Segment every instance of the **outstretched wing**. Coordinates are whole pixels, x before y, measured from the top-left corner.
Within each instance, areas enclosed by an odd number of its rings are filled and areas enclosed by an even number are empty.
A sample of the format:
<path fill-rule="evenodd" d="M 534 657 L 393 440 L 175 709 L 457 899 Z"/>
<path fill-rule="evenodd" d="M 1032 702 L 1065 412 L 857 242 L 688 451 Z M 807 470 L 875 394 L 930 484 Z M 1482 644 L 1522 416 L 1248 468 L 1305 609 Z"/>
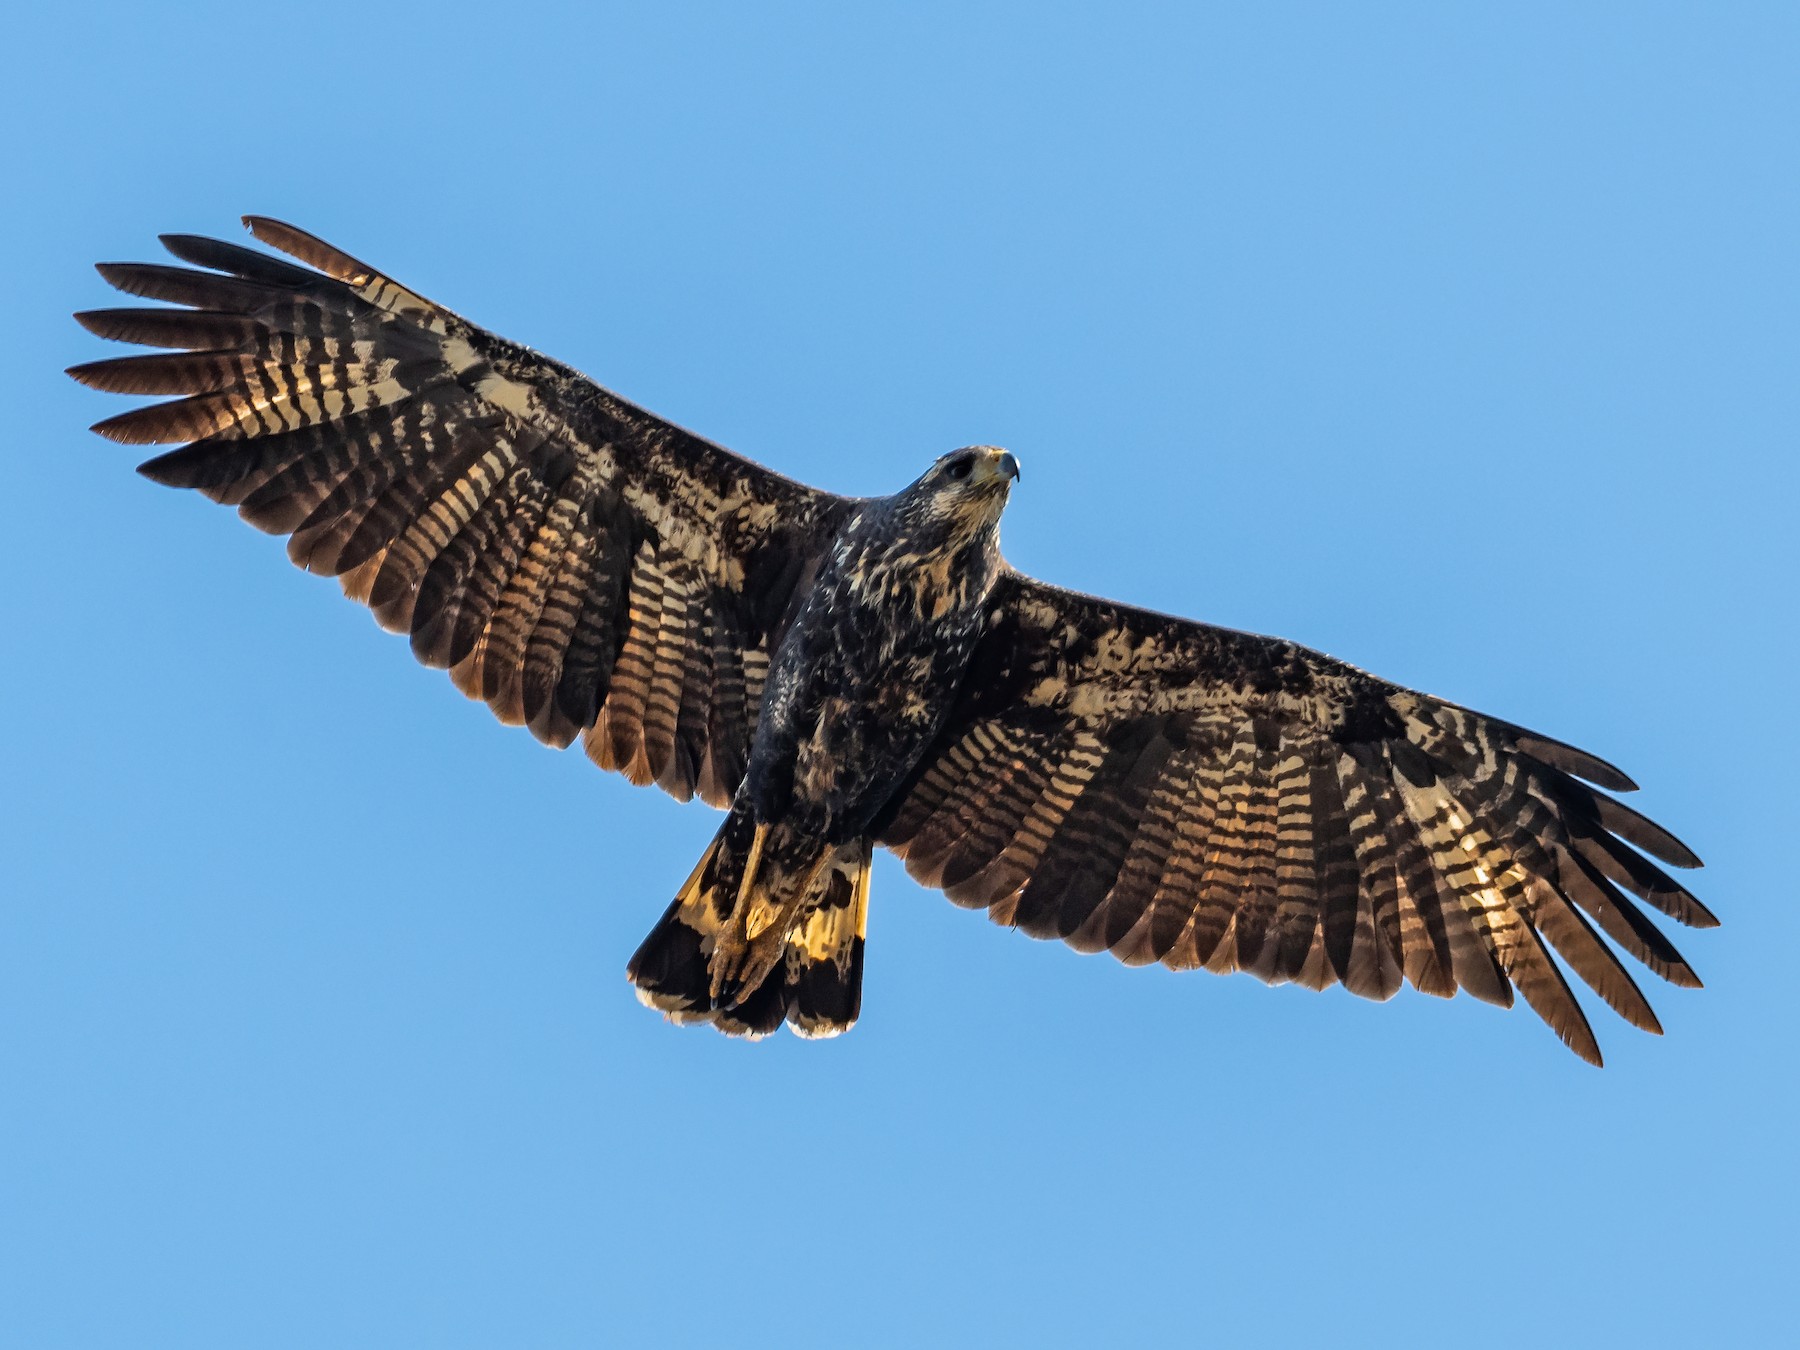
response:
<path fill-rule="evenodd" d="M 1612 766 L 1557 741 L 1393 685 L 1294 644 L 1149 613 L 1006 574 L 993 594 L 988 627 L 949 722 L 885 817 L 880 840 L 900 853 L 915 878 L 1028 933 L 1114 954 L 1127 963 L 1231 971 L 1385 999 L 1405 980 L 1431 995 L 1470 994 L 1508 1006 L 1516 989 L 1576 1053 L 1598 1065 L 1600 1052 L 1551 950 L 1632 1024 L 1660 1032 L 1654 1013 L 1601 932 L 1671 983 L 1698 986 L 1694 972 L 1626 893 L 1693 927 L 1717 922 L 1701 904 L 1636 849 L 1681 868 L 1700 861 L 1667 832 L 1583 781 L 1621 792 L 1635 785 Z"/>
<path fill-rule="evenodd" d="M 164 236 L 175 257 L 205 270 L 146 264 L 101 264 L 100 273 L 119 290 L 182 307 L 97 310 L 76 317 L 98 336 L 174 351 L 95 362 L 70 370 L 81 383 L 110 392 L 182 396 L 106 419 L 94 430 L 126 444 L 183 444 L 140 468 L 159 483 L 199 489 L 266 531 L 290 535 L 289 556 L 307 570 L 334 576 L 389 629 L 408 633 L 420 661 L 448 669 L 460 689 L 557 747 L 581 735 L 592 759 L 641 783 L 725 805 L 744 771 L 768 659 L 794 598 L 850 502 L 785 479 L 642 411 L 565 366 L 483 330 L 309 235 L 269 219 L 246 217 L 251 233 L 309 266 L 206 238 Z"/>

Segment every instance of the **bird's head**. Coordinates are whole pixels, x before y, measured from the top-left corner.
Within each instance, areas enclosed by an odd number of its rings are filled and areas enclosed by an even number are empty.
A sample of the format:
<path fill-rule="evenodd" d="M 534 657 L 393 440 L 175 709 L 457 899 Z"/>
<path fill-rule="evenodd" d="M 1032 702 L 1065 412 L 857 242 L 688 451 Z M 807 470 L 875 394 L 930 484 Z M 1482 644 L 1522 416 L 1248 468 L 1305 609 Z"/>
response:
<path fill-rule="evenodd" d="M 955 450 L 941 457 L 898 497 L 901 512 L 923 523 L 931 523 L 951 535 L 964 537 L 995 525 L 1006 504 L 1011 486 L 1021 476 L 1018 461 L 1011 453 L 994 446 L 974 446 Z"/>

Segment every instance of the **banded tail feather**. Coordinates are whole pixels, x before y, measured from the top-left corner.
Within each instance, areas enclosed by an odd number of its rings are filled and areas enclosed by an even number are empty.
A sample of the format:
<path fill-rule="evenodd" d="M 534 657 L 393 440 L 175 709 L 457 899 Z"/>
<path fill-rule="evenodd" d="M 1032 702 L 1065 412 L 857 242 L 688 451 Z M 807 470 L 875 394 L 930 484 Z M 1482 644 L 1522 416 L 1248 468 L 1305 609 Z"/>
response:
<path fill-rule="evenodd" d="M 627 974 L 641 1001 L 679 1024 L 705 1023 L 731 1035 L 760 1039 L 787 1021 L 803 1038 L 829 1037 L 847 1031 L 859 1016 L 871 855 L 868 839 L 837 847 L 800 837 L 781 827 L 755 824 L 746 809 L 737 808 L 726 819 L 671 905 L 628 963 Z"/>

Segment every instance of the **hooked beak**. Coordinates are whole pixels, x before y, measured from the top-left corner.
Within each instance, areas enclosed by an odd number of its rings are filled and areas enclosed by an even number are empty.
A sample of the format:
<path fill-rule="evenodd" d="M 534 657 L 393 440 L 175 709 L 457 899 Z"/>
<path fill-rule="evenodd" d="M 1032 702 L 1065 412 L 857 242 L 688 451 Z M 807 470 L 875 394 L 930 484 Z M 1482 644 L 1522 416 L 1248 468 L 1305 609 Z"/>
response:
<path fill-rule="evenodd" d="M 1019 462 L 1015 456 L 1009 452 L 1002 451 L 999 456 L 996 465 L 997 472 L 1011 480 L 1016 481 L 1020 479 L 1021 474 Z"/>

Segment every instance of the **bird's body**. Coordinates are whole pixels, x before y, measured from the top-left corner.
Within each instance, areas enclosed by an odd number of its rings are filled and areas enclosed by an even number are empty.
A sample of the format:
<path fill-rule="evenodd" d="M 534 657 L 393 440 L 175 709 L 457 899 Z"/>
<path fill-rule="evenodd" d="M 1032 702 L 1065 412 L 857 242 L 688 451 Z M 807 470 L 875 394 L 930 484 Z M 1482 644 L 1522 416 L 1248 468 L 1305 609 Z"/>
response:
<path fill-rule="evenodd" d="M 834 994 L 840 970 L 860 969 L 861 904 L 866 903 L 870 829 L 943 726 L 984 624 L 986 600 L 999 574 L 998 522 L 1017 463 L 1004 451 L 974 446 L 947 456 L 903 493 L 858 504 L 830 542 L 772 661 L 743 784 L 701 868 L 631 963 L 631 975 L 646 1003 L 677 1016 L 709 1016 L 751 1033 L 771 1030 L 803 994 L 802 983 L 829 975 Z M 847 921 L 832 940 L 789 946 L 787 934 L 840 916 Z M 843 1030 L 857 1014 L 852 1002 L 831 1017 L 796 1023 L 811 1032 Z"/>
<path fill-rule="evenodd" d="M 479 328 L 310 235 L 254 217 L 252 231 L 310 266 L 187 235 L 164 240 L 192 269 L 113 263 L 100 269 L 120 289 L 179 307 L 100 310 L 78 316 L 99 336 L 173 350 L 76 367 L 75 377 L 106 391 L 182 396 L 109 419 L 95 429 L 127 443 L 186 443 L 142 466 L 156 481 L 199 489 L 288 541 L 297 564 L 333 576 L 466 692 L 555 747 L 579 740 L 600 766 L 729 809 L 717 836 L 629 966 L 641 998 L 675 1018 L 742 1034 L 841 1032 L 859 1013 L 870 854 L 878 843 L 900 854 L 915 877 L 1004 924 L 1116 957 L 1390 997 L 1400 985 L 1510 1004 L 1515 988 L 1575 1051 L 1598 1063 L 1598 1049 L 1555 956 L 1635 1026 L 1661 1028 L 1618 956 L 1621 951 L 1677 985 L 1699 980 L 1635 900 L 1695 926 L 1715 920 L 1651 859 L 1686 868 L 1699 861 L 1668 833 L 1607 795 L 1634 785 L 1605 761 L 1523 728 L 1385 682 L 1305 648 L 1063 591 L 1018 574 L 1000 559 L 997 528 L 1017 462 L 990 446 L 954 452 L 893 497 L 851 500 L 797 484 L 666 423 L 559 364 Z"/>
<path fill-rule="evenodd" d="M 945 717 L 983 626 L 985 602 L 999 574 L 998 522 L 1014 470 L 999 467 L 1012 456 L 980 446 L 947 457 L 906 492 L 860 505 L 825 552 L 821 567 L 774 657 L 744 785 L 757 820 L 786 820 L 834 845 L 859 839 L 932 741 Z"/>

